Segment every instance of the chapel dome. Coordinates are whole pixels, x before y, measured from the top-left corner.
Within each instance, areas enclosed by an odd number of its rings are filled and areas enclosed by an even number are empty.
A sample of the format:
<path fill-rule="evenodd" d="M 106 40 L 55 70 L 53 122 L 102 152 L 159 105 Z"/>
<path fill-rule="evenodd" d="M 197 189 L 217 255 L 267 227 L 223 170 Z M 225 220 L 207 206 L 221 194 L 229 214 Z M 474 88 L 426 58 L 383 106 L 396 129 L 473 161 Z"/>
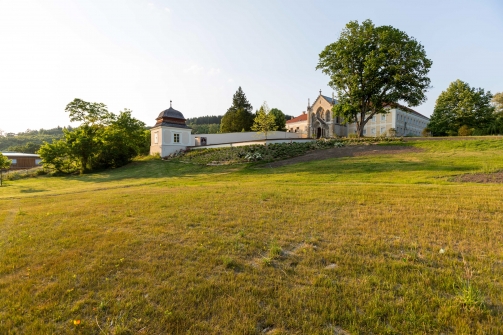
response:
<path fill-rule="evenodd" d="M 170 108 L 166 109 L 167 110 L 162 111 L 156 119 L 156 123 L 154 127 L 161 126 L 181 128 L 191 129 L 185 123 L 186 120 L 181 112 L 176 110 L 172 108 L 172 101 L 170 101 Z"/>
<path fill-rule="evenodd" d="M 183 115 L 181 112 L 176 110 L 171 107 L 170 108 L 163 111 L 159 114 L 158 118 L 167 118 L 180 119 L 185 120 L 184 116 Z"/>

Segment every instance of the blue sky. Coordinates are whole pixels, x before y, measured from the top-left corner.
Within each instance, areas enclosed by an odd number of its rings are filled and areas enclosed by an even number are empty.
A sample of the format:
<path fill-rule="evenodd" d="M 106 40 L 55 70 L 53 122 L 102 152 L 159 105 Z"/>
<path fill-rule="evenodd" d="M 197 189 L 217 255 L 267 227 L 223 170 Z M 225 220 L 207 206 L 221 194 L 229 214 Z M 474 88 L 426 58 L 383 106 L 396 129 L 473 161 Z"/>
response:
<path fill-rule="evenodd" d="M 331 95 L 327 76 L 315 70 L 319 54 L 325 46 L 337 40 L 342 29 L 348 21 L 370 19 L 377 25 L 390 25 L 402 30 L 422 43 L 433 64 L 430 74 L 432 86 L 426 103 L 414 109 L 428 116 L 432 113 L 436 98 L 453 80 L 460 79 L 475 87 L 481 87 L 494 93 L 503 91 L 503 1 L 499 0 L 343 1 L 318 1 L 230 0 L 224 1 L 106 0 L 60 1 L 0 0 L 0 129 L 7 132 L 17 132 L 29 129 L 49 128 L 70 124 L 63 108 L 74 98 L 105 103 L 113 113 L 129 107 L 135 117 L 152 126 L 159 112 L 169 107 L 169 101 L 187 117 L 224 114 L 230 104 L 234 93 L 240 85 L 256 110 L 264 101 L 290 115 L 298 115 L 307 107 L 307 98 L 315 99 L 320 88 L 325 95 Z"/>

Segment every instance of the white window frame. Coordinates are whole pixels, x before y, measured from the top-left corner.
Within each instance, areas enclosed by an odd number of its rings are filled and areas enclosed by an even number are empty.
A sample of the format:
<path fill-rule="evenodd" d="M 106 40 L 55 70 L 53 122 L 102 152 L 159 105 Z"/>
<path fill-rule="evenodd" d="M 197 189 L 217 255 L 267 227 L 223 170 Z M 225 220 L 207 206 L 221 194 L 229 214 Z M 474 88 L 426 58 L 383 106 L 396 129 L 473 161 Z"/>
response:
<path fill-rule="evenodd" d="M 381 127 L 380 130 L 381 134 L 385 133 L 386 131 L 386 127 Z"/>
<path fill-rule="evenodd" d="M 376 134 L 376 128 L 372 127 L 374 128 L 371 128 L 371 134 Z"/>
<path fill-rule="evenodd" d="M 11 160 L 11 165 L 17 165 L 17 160 L 18 159 L 14 158 L 9 160 Z"/>
<path fill-rule="evenodd" d="M 42 161 L 42 159 L 35 159 L 35 164 L 37 165 L 41 165 Z"/>
<path fill-rule="evenodd" d="M 174 133 L 173 136 L 173 143 L 180 143 L 180 133 Z"/>
<path fill-rule="evenodd" d="M 386 121 L 386 114 L 381 114 L 381 121 Z"/>
<path fill-rule="evenodd" d="M 154 135 L 154 144 L 158 144 L 158 132 L 155 132 Z"/>

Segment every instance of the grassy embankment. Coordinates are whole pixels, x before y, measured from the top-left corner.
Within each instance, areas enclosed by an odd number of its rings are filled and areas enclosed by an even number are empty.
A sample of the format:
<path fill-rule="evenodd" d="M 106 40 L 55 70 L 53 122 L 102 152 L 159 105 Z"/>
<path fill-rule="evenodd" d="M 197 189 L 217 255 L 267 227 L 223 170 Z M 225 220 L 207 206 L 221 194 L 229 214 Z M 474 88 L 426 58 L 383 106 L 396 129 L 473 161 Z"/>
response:
<path fill-rule="evenodd" d="M 43 177 L 10 181 L 0 191 L 0 334 L 80 333 L 85 334 L 225 334 L 346 334 L 471 334 L 503 334 L 503 184 L 477 184 L 450 182 L 450 176 L 473 172 L 491 172 L 503 168 L 502 140 L 417 142 L 409 145 L 424 148 L 424 152 L 396 155 L 343 158 L 299 164 L 275 169 L 259 169 L 245 165 L 209 167 L 173 162 L 147 160 L 113 171 L 76 177 Z"/>

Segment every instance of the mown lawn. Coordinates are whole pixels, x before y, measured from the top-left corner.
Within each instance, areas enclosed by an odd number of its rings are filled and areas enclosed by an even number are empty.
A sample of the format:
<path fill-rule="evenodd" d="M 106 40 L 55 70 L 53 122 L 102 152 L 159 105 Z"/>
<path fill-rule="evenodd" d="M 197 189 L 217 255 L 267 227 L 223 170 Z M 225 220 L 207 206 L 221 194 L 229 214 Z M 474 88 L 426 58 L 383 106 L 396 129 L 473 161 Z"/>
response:
<path fill-rule="evenodd" d="M 451 182 L 453 176 L 476 172 L 488 173 L 503 169 L 503 140 L 477 140 L 473 141 L 440 141 L 407 143 L 425 151 L 404 154 L 331 159 L 270 169 L 251 165 L 210 167 L 153 160 L 142 160 L 120 169 L 82 176 L 66 177 L 41 177 L 7 182 L 0 190 L 0 334 L 408 334 L 503 334 L 503 185 Z"/>

